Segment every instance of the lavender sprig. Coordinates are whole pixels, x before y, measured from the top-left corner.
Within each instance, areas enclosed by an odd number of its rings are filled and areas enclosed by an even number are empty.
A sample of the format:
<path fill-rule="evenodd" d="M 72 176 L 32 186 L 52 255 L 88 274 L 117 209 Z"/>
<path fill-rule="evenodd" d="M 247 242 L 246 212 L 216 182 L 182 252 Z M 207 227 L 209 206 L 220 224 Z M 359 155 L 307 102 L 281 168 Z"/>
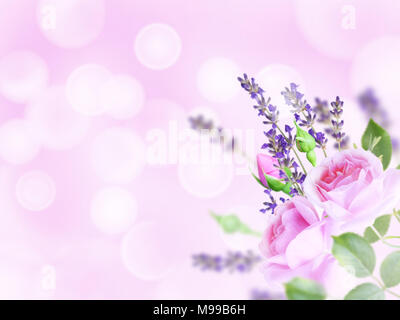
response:
<path fill-rule="evenodd" d="M 304 95 L 298 91 L 297 92 L 298 85 L 291 83 L 290 86 L 290 90 L 287 86 L 285 89 L 286 90 L 281 92 L 281 93 L 285 99 L 286 104 L 292 106 L 293 110 L 291 110 L 292 112 L 297 113 L 301 113 L 305 111 L 307 106 L 307 101 L 302 99 Z"/>
<path fill-rule="evenodd" d="M 380 101 L 373 90 L 369 88 L 364 91 L 363 93 L 358 96 L 358 102 L 361 109 L 366 115 L 368 119 L 372 118 L 383 127 L 386 129 L 390 128 L 392 124 L 389 118 L 389 116 L 386 110 L 382 105 Z M 392 146 L 394 150 L 399 150 L 399 140 L 391 135 L 392 139 Z"/>
<path fill-rule="evenodd" d="M 314 125 L 316 120 L 317 114 L 311 106 L 307 102 L 307 100 L 303 99 L 304 95 L 296 89 L 300 86 L 293 83 L 290 84 L 290 90 L 287 86 L 281 93 L 285 99 L 286 104 L 292 107 L 292 112 L 294 113 L 296 122 L 301 126 L 307 128 L 309 133 L 313 136 L 316 141 L 318 148 L 321 148 L 325 156 L 327 156 L 326 151 L 327 140 L 322 132 L 315 131 Z"/>
<path fill-rule="evenodd" d="M 342 102 L 338 96 L 337 96 L 335 101 L 331 102 L 331 105 L 332 109 L 330 112 L 333 117 L 331 121 L 331 127 L 332 131 L 331 134 L 332 136 L 336 141 L 337 146 L 340 152 L 341 148 L 345 147 L 346 141 L 345 139 L 344 141 L 345 134 L 342 130 L 344 122 L 341 118 L 343 111 L 343 100 Z"/>
<path fill-rule="evenodd" d="M 256 288 L 251 290 L 250 297 L 251 300 L 284 300 L 285 298 L 286 297 L 282 294 L 275 293 L 262 289 L 258 289 Z"/>
<path fill-rule="evenodd" d="M 325 100 L 321 100 L 319 97 L 315 98 L 315 106 L 313 107 L 313 111 L 317 114 L 318 118 L 317 117 L 317 122 L 324 124 L 329 124 L 330 122 L 331 117 L 330 110 L 328 104 L 329 103 Z"/>
<path fill-rule="evenodd" d="M 262 213 L 266 213 L 267 211 L 271 211 L 271 214 L 274 214 L 275 210 L 278 205 L 277 201 L 276 200 L 271 191 L 272 190 L 267 189 L 263 191 L 268 195 L 269 199 L 270 200 L 263 203 L 265 207 L 266 208 L 260 209 L 261 214 Z M 280 196 L 279 200 L 283 203 L 284 203 L 288 200 Z M 294 193 L 291 195 L 293 195 L 297 192 L 297 189 L 294 188 L 290 191 Z"/>
<path fill-rule="evenodd" d="M 239 252 L 228 252 L 226 256 L 216 255 L 212 255 L 204 253 L 198 254 L 193 255 L 193 266 L 198 267 L 203 271 L 213 271 L 220 272 L 226 270 L 230 272 L 248 272 L 252 270 L 257 263 L 261 261 L 261 257 L 255 254 L 251 250 L 244 253 L 237 251 Z"/>
<path fill-rule="evenodd" d="M 293 150 L 303 170 L 304 174 L 306 174 L 306 170 L 299 157 L 296 151 L 293 147 L 294 143 L 294 139 L 291 133 L 292 129 L 290 126 L 285 126 L 285 132 L 278 126 L 279 112 L 276 107 L 270 104 L 271 99 L 269 98 L 265 99 L 264 94 L 265 91 L 255 82 L 254 78 L 249 79 L 247 75 L 244 73 L 243 78 L 237 77 L 241 85 L 249 94 L 252 99 L 258 103 L 253 107 L 258 111 L 258 115 L 263 117 L 266 119 L 262 122 L 273 127 L 268 131 L 263 133 L 267 136 L 268 142 L 261 147 L 268 150 L 278 161 L 279 165 L 279 169 L 285 176 L 285 181 L 291 182 L 293 187 L 296 188 L 298 193 L 303 193 L 302 189 L 296 181 L 292 179 L 292 174 L 288 174 L 287 170 L 293 170 L 293 160 L 290 156 L 290 152 Z"/>
<path fill-rule="evenodd" d="M 316 103 L 313 109 L 317 115 L 317 122 L 318 122 L 327 126 L 324 130 L 325 133 L 336 140 L 335 133 L 332 127 L 332 115 L 331 110 L 327 101 L 316 97 L 315 102 Z M 341 149 L 348 147 L 349 138 L 346 134 L 340 144 Z M 328 140 L 326 139 L 324 134 L 320 133 L 315 136 L 316 141 L 321 141 L 326 144 Z M 339 144 L 335 141 L 334 147 L 339 150 Z M 314 135 L 310 131 L 310 134 Z"/>
<path fill-rule="evenodd" d="M 210 135 L 210 143 L 218 143 L 229 151 L 236 151 L 236 141 L 235 137 L 229 137 L 223 128 L 219 126 L 217 127 L 212 120 L 205 119 L 203 115 L 199 115 L 195 117 L 189 117 L 188 120 L 192 129 L 197 131 L 201 133 L 206 132 Z"/>
<path fill-rule="evenodd" d="M 373 90 L 369 88 L 362 93 L 358 97 L 358 101 L 361 108 L 366 114 L 368 118 L 372 118 L 380 124 L 381 126 L 386 127 L 390 125 L 390 122 L 386 111 L 381 105 L 379 100 L 376 96 Z"/>
<path fill-rule="evenodd" d="M 258 111 L 258 115 L 266 118 L 266 120 L 262 122 L 265 124 L 271 124 L 274 128 L 277 125 L 279 117 L 279 112 L 276 107 L 270 104 L 271 99 L 269 96 L 266 100 L 263 94 L 265 91 L 256 83 L 254 78 L 249 79 L 246 73 L 245 75 L 244 73 L 243 78 L 237 77 L 240 83 L 242 88 L 249 93 L 251 98 L 256 101 L 257 104 L 253 106 Z"/>

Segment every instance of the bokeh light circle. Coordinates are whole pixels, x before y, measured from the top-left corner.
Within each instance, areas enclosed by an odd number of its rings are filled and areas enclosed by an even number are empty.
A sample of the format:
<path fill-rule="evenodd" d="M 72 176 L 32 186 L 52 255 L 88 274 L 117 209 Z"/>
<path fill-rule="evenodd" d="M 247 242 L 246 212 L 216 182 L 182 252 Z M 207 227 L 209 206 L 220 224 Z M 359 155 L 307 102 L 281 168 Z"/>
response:
<path fill-rule="evenodd" d="M 134 48 L 136 56 L 140 63 L 148 68 L 156 70 L 166 69 L 174 64 L 180 56 L 182 47 L 181 40 L 177 32 L 170 26 L 165 24 L 156 23 L 145 26 L 141 29 L 137 35 L 135 41 Z"/>
<path fill-rule="evenodd" d="M 31 211 L 42 211 L 49 207 L 55 199 L 56 193 L 56 189 L 55 184 L 52 178 L 46 173 L 42 171 L 29 171 L 22 175 L 17 182 L 16 187 L 16 196 L 19 203 L 24 209 Z"/>
<path fill-rule="evenodd" d="M 11 119 L 4 123 L 0 127 L 0 157 L 9 163 L 18 165 L 26 163 L 30 161 L 38 154 L 39 148 L 39 144 L 32 134 L 32 129 L 29 123 L 22 119 Z"/>
<path fill-rule="evenodd" d="M 18 103 L 23 103 L 28 101 L 31 99 L 47 86 L 48 78 L 48 69 L 44 60 L 34 53 L 29 51 L 15 51 L 8 54 L 0 59 L 0 90 L 1 94 L 11 101 Z"/>
<path fill-rule="evenodd" d="M 400 5 L 398 2 L 390 0 L 381 0 L 378 7 L 375 0 L 339 0 L 322 2 L 318 0 L 296 0 L 294 3 L 294 10 L 299 29 L 303 34 L 305 39 L 316 49 L 327 56 L 338 59 L 352 59 L 358 51 L 363 46 L 372 39 L 387 34 L 398 34 L 400 31 L 400 26 L 398 22 Z M 371 23 L 371 17 L 373 17 L 373 23 Z"/>
<path fill-rule="evenodd" d="M 81 141 L 88 131 L 90 124 L 89 119 L 75 111 L 67 101 L 64 87 L 58 86 L 48 88 L 44 91 L 27 106 L 26 113 L 26 118 L 32 127 L 32 133 L 39 142 L 49 149 L 63 150 L 71 148 L 75 146 Z"/>
<path fill-rule="evenodd" d="M 126 231 L 131 227 L 137 216 L 137 204 L 136 200 L 128 190 L 118 187 L 107 187 L 98 191 L 93 198 L 91 204 L 91 217 L 94 224 L 101 232 L 111 235 L 118 234 Z"/>
<path fill-rule="evenodd" d="M 107 114 L 116 119 L 127 119 L 132 117 L 139 113 L 143 106 L 145 98 L 144 88 L 136 79 L 128 75 L 114 75 L 101 87 L 100 94 L 100 103 L 103 107 L 102 110 L 107 110 Z"/>
<path fill-rule="evenodd" d="M 202 155 L 206 161 L 202 161 L 199 157 L 199 163 L 182 162 L 178 164 L 178 176 L 181 186 L 191 195 L 201 198 L 212 198 L 221 194 L 227 190 L 233 180 L 234 172 L 234 167 L 232 163 L 228 162 L 224 162 L 223 156 L 217 156 L 214 161 L 212 153 L 219 155 L 221 147 L 219 146 L 210 146 L 209 155 Z"/>
<path fill-rule="evenodd" d="M 42 32 L 49 41 L 58 46 L 64 48 L 79 48 L 87 45 L 97 38 L 103 28 L 105 15 L 105 4 L 104 0 L 40 0 L 37 9 L 37 21 Z"/>
<path fill-rule="evenodd" d="M 299 85 L 298 90 L 302 93 L 306 95 L 306 87 L 305 82 L 300 74 L 296 70 L 289 66 L 281 64 L 271 64 L 261 69 L 258 73 L 256 77 L 257 82 L 265 91 L 265 97 L 271 97 L 271 105 L 283 106 L 279 108 L 280 118 L 283 120 L 292 119 L 293 115 L 290 110 L 290 106 L 286 105 L 284 98 L 281 93 L 285 88 L 290 86 L 290 82 Z"/>
<path fill-rule="evenodd" d="M 234 98 L 241 88 L 236 78 L 241 75 L 240 69 L 236 63 L 229 59 L 221 57 L 214 57 L 203 62 L 198 71 L 197 76 L 197 86 L 201 94 L 207 99 L 212 102 L 227 102 Z"/>
<path fill-rule="evenodd" d="M 73 108 L 78 112 L 88 116 L 94 116 L 102 114 L 107 110 L 107 106 L 102 103 L 101 96 L 101 91 L 103 87 L 111 77 L 111 73 L 109 70 L 102 66 L 94 64 L 85 64 L 74 70 L 68 77 L 66 85 L 66 92 L 67 98 Z"/>
<path fill-rule="evenodd" d="M 166 276 L 173 270 L 176 265 L 176 250 L 173 236 L 165 226 L 153 221 L 146 221 L 134 225 L 132 229 L 124 236 L 121 247 L 121 255 L 124 266 L 136 277 L 145 280 L 158 280 Z"/>
<path fill-rule="evenodd" d="M 133 131 L 127 128 L 117 127 L 113 127 L 105 130 L 96 137 L 93 143 L 91 153 L 92 163 L 95 173 L 102 179 L 107 182 L 116 183 L 127 183 L 133 180 L 138 175 L 145 165 L 145 146 L 141 138 L 136 135 Z"/>

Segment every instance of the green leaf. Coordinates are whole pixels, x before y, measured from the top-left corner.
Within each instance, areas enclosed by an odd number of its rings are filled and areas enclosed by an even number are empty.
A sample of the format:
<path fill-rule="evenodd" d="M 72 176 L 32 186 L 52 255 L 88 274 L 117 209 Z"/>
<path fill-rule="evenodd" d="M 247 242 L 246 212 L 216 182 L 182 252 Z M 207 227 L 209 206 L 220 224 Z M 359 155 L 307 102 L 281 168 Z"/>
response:
<path fill-rule="evenodd" d="M 364 232 L 364 239 L 368 242 L 372 244 L 373 243 L 377 242 L 379 239 L 379 237 L 371 227 L 367 227 Z"/>
<path fill-rule="evenodd" d="M 233 214 L 227 215 L 219 215 L 213 212 L 210 212 L 211 216 L 213 217 L 223 230 L 224 232 L 228 234 L 239 233 L 258 236 L 262 236 L 262 233 L 253 230 L 248 226 L 241 221 L 237 216 Z"/>
<path fill-rule="evenodd" d="M 312 280 L 303 278 L 296 277 L 289 282 L 285 284 L 285 290 L 288 300 L 324 300 L 326 296 L 324 289 L 320 284 Z"/>
<path fill-rule="evenodd" d="M 362 237 L 354 233 L 345 233 L 337 237 L 333 236 L 334 242 L 332 252 L 334 256 L 345 269 L 357 277 L 366 277 L 372 274 L 376 263 L 376 259 L 374 251 L 370 244 Z"/>
<path fill-rule="evenodd" d="M 377 231 L 378 231 L 381 236 L 384 236 L 387 232 L 389 228 L 392 214 L 385 214 L 387 215 L 383 215 L 377 218 L 376 219 L 373 225 Z"/>
<path fill-rule="evenodd" d="M 400 169 L 400 164 L 398 165 L 397 165 L 396 169 Z"/>
<path fill-rule="evenodd" d="M 381 159 L 384 170 L 388 167 L 391 159 L 392 151 L 392 145 L 390 135 L 380 126 L 371 119 L 370 120 L 367 127 L 362 137 L 362 148 L 365 150 L 369 150 L 375 155 Z"/>
<path fill-rule="evenodd" d="M 385 296 L 384 292 L 381 288 L 376 285 L 372 283 L 365 283 L 358 286 L 353 289 L 345 296 L 344 300 L 384 300 Z"/>
<path fill-rule="evenodd" d="M 364 232 L 364 239 L 368 241 L 369 243 L 373 243 L 379 240 L 380 239 L 379 234 L 380 236 L 384 236 L 387 232 L 389 228 L 392 214 L 387 214 L 379 217 L 375 219 L 373 225 L 376 231 L 378 231 L 379 235 L 371 227 L 367 227 Z"/>
<path fill-rule="evenodd" d="M 262 187 L 267 188 L 268 188 L 268 187 L 264 185 L 258 177 L 252 172 L 251 173 L 254 178 Z"/>
<path fill-rule="evenodd" d="M 380 270 L 380 274 L 385 286 L 389 288 L 398 285 L 400 282 L 400 251 L 396 251 L 388 255 L 384 260 L 381 265 Z"/>

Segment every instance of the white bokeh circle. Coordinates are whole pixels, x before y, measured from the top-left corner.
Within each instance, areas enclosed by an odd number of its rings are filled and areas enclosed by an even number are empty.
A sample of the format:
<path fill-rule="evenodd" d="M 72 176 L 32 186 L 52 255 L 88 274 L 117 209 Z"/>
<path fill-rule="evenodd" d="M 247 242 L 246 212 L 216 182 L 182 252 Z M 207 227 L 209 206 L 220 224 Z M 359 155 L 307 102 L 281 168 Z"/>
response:
<path fill-rule="evenodd" d="M 55 199 L 56 193 L 56 189 L 55 184 L 52 178 L 46 173 L 42 171 L 29 171 L 22 175 L 18 180 L 16 186 L 16 196 L 19 203 L 24 209 L 31 211 L 42 211 L 49 207 Z"/>
<path fill-rule="evenodd" d="M 48 80 L 48 69 L 46 64 L 43 59 L 33 52 L 27 51 L 15 51 L 8 54 L 0 59 L 0 93 L 11 101 L 18 103 L 23 103 L 30 100 L 46 87 Z"/>
<path fill-rule="evenodd" d="M 145 150 L 145 146 L 141 138 L 135 134 L 135 132 L 127 128 L 119 127 L 113 127 L 105 130 L 96 137 L 93 143 L 91 153 L 92 164 L 95 172 L 100 178 L 107 182 L 114 183 L 130 183 L 141 171 L 145 164 L 146 157 Z"/>
<path fill-rule="evenodd" d="M 91 203 L 91 217 L 94 224 L 101 232 L 111 235 L 123 233 L 131 227 L 137 216 L 137 203 L 132 193 L 125 189 L 118 187 L 107 187 L 98 191 L 94 196 Z"/>
<path fill-rule="evenodd" d="M 32 128 L 32 135 L 45 147 L 50 149 L 63 150 L 71 148 L 75 146 L 81 141 L 88 131 L 90 124 L 90 120 L 84 116 L 75 111 L 67 101 L 65 93 L 65 88 L 61 86 L 50 87 L 44 91 L 27 106 L 26 113 L 26 118 Z"/>
<path fill-rule="evenodd" d="M 124 236 L 121 247 L 121 255 L 124 266 L 136 277 L 143 280 L 159 280 L 166 276 L 173 270 L 176 265 L 175 255 L 173 246 L 174 242 L 165 226 L 153 221 L 148 221 L 135 224 L 131 230 Z"/>
<path fill-rule="evenodd" d="M 164 98 L 157 98 L 153 99 L 146 100 L 145 105 L 142 112 L 144 117 L 150 117 L 155 114 L 160 115 L 152 120 L 152 124 L 154 125 L 154 128 L 160 127 L 164 128 L 173 122 L 177 125 L 179 129 L 187 128 L 188 121 L 186 111 L 182 106 L 175 102 L 171 100 Z"/>
<path fill-rule="evenodd" d="M 136 79 L 128 75 L 113 75 L 109 80 L 105 82 L 100 91 L 100 104 L 104 107 L 101 109 L 108 111 L 105 113 L 116 119 L 127 119 L 132 117 L 139 113 L 144 104 L 145 98 L 144 88 Z"/>
<path fill-rule="evenodd" d="M 72 107 L 78 112 L 84 115 L 91 116 L 101 115 L 106 111 L 108 106 L 103 104 L 101 98 L 101 91 L 107 81 L 109 81 L 112 75 L 109 70 L 102 66 L 94 64 L 85 64 L 75 69 L 68 77 L 66 85 L 66 92 L 67 98 Z"/>
<path fill-rule="evenodd" d="M 181 39 L 176 31 L 169 25 L 159 23 L 155 23 L 143 27 L 138 33 L 135 40 L 134 48 L 136 56 L 140 63 L 148 68 L 156 70 L 166 69 L 174 64 L 178 59 L 181 53 L 182 47 Z"/>
<path fill-rule="evenodd" d="M 85 46 L 90 43 L 98 37 L 103 27 L 105 16 L 105 4 L 104 0 L 40 0 L 37 9 L 37 21 L 42 32 L 49 41 L 58 46 L 64 48 L 79 48 Z"/>
<path fill-rule="evenodd" d="M 283 120 L 292 120 L 293 114 L 290 110 L 290 106 L 286 105 L 284 98 L 281 93 L 286 87 L 290 87 L 290 82 L 299 85 L 298 91 L 306 95 L 306 89 L 305 82 L 300 74 L 296 70 L 289 66 L 281 64 L 271 64 L 261 69 L 255 77 L 256 81 L 265 92 L 265 97 L 271 97 L 271 105 L 283 106 L 279 108 L 280 118 Z"/>
<path fill-rule="evenodd" d="M 227 190 L 233 180 L 234 174 L 234 167 L 232 163 L 224 162 L 223 156 L 219 158 L 220 151 L 215 149 L 221 149 L 221 146 L 211 146 L 210 150 L 206 151 L 210 155 L 200 155 L 207 161 L 201 161 L 201 157 L 199 163 L 192 163 L 188 162 L 184 163 L 180 161 L 177 168 L 179 181 L 182 187 L 191 195 L 201 198 L 212 198 L 221 194 Z M 219 155 L 213 158 L 212 154 Z"/>
<path fill-rule="evenodd" d="M 370 42 L 358 53 L 353 62 L 351 73 L 351 85 L 354 95 L 357 96 L 369 88 L 373 90 L 384 108 L 388 110 L 396 110 L 400 103 L 400 96 L 398 90 L 398 84 L 400 80 L 400 36 L 385 36 L 387 37 L 378 38 Z"/>
<path fill-rule="evenodd" d="M 227 58 L 219 57 L 213 57 L 203 62 L 198 71 L 197 76 L 197 86 L 201 94 L 207 99 L 212 102 L 226 102 L 232 100 L 240 90 L 240 85 L 237 80 L 237 77 L 241 75 L 240 69 L 234 61 Z"/>
<path fill-rule="evenodd" d="M 322 2 L 318 0 L 297 0 L 293 2 L 295 16 L 300 30 L 303 34 L 305 39 L 316 49 L 327 56 L 339 59 L 352 59 L 361 47 L 367 43 L 371 39 L 388 34 L 398 34 L 400 29 L 398 12 L 399 8 L 396 1 L 388 0 L 381 0 L 378 7 L 375 0 L 339 0 Z M 371 17 L 373 17 L 373 23 L 371 23 Z"/>
<path fill-rule="evenodd" d="M 39 143 L 34 137 L 32 133 L 32 129 L 29 123 L 23 119 L 12 119 L 7 121 L 0 126 L 0 157 L 4 160 L 11 164 L 24 164 L 32 160 L 38 153 L 40 148 Z"/>

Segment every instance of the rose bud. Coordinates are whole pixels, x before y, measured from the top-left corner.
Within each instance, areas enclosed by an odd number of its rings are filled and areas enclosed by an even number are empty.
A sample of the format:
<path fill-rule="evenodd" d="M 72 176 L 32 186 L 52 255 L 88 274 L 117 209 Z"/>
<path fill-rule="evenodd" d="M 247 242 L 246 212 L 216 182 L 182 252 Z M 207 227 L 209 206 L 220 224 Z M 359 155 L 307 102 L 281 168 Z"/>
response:
<path fill-rule="evenodd" d="M 257 154 L 257 162 L 259 178 L 262 184 L 266 187 L 271 189 L 275 191 L 282 191 L 289 194 L 290 192 L 290 188 L 291 184 L 282 182 L 280 179 L 279 169 L 275 166 L 278 165 L 278 161 L 274 158 L 268 155 L 262 154 Z"/>

